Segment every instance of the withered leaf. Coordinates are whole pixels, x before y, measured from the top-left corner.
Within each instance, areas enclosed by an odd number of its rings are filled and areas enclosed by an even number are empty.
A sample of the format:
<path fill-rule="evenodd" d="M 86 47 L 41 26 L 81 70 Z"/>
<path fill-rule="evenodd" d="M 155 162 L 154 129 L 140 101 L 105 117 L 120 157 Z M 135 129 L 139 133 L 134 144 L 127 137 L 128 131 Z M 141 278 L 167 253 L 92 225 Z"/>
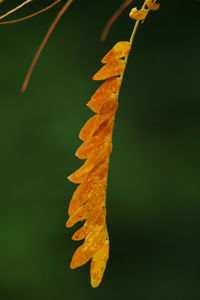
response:
<path fill-rule="evenodd" d="M 93 212 L 91 214 L 87 219 L 84 225 L 80 229 L 76 231 L 72 237 L 73 240 L 81 240 L 85 238 L 92 230 L 98 226 L 99 226 L 105 223 L 106 211 L 105 207 L 101 207 L 103 208 L 99 211 L 97 213 L 96 210 Z"/>
<path fill-rule="evenodd" d="M 71 269 L 74 269 L 84 264 L 91 259 L 94 254 L 100 249 L 102 248 L 102 247 L 105 243 L 107 236 L 107 232 L 104 226 L 100 226 L 96 228 L 95 228 L 86 239 L 82 246 L 79 247 L 75 252 L 72 258 L 72 260 L 70 266 Z"/>
<path fill-rule="evenodd" d="M 96 252 L 93 256 L 90 269 L 91 283 L 92 287 L 96 287 L 101 283 L 102 279 L 106 266 L 107 261 L 109 256 L 109 242 L 110 241 L 106 240 L 104 246 Z"/>
<path fill-rule="evenodd" d="M 160 5 L 159 3 L 156 3 L 151 0 L 146 0 L 146 4 L 150 10 L 154 10 L 155 11 L 159 9 Z"/>
<path fill-rule="evenodd" d="M 94 116 L 87 121 L 81 130 L 79 134 L 79 138 L 83 141 L 87 140 L 90 137 L 92 133 L 95 129 L 97 120 L 98 120 L 98 116 L 96 115 Z"/>
<path fill-rule="evenodd" d="M 120 59 L 113 59 L 112 61 L 105 65 L 93 76 L 93 80 L 103 80 L 107 79 L 111 77 L 117 76 L 123 73 L 126 65 L 125 61 Z"/>
<path fill-rule="evenodd" d="M 97 90 L 91 98 L 91 100 L 94 100 L 99 101 L 103 98 L 107 98 L 106 99 L 112 94 L 118 91 L 119 91 L 121 83 L 121 78 L 117 77 L 113 77 L 113 78 L 108 79 L 103 83 L 102 84 Z"/>
<path fill-rule="evenodd" d="M 109 241 L 106 223 L 106 210 L 105 206 L 108 170 L 109 166 L 109 160 L 112 149 L 112 134 L 115 114 L 118 107 L 118 94 L 121 83 L 121 77 L 124 71 L 126 62 L 120 58 L 128 55 L 131 46 L 129 42 L 118 42 L 101 61 L 106 64 L 93 76 L 93 80 L 106 80 L 98 89 L 87 104 L 91 110 L 98 114 L 88 120 L 80 131 L 79 137 L 83 142 L 76 152 L 76 156 L 81 159 L 86 159 L 85 163 L 76 171 L 67 178 L 71 181 L 80 184 L 77 188 L 72 197 L 68 210 L 69 218 L 66 224 L 67 227 L 71 227 L 77 222 L 85 220 L 84 225 L 73 234 L 72 240 L 80 240 L 84 239 L 84 243 L 76 250 L 73 256 L 70 267 L 73 269 L 82 265 L 91 259 L 91 285 L 94 287 L 98 286 L 102 279 L 109 253 Z"/>
<path fill-rule="evenodd" d="M 146 9 L 142 9 L 138 10 L 136 7 L 132 9 L 129 15 L 130 17 L 131 18 L 136 20 L 140 20 L 144 21 L 148 13 L 148 10 Z"/>
<path fill-rule="evenodd" d="M 104 57 L 101 61 L 103 64 L 111 62 L 114 59 L 119 59 L 125 57 L 129 54 L 131 47 L 131 46 L 130 42 L 126 42 L 127 41 L 123 42 L 118 42 Z"/>

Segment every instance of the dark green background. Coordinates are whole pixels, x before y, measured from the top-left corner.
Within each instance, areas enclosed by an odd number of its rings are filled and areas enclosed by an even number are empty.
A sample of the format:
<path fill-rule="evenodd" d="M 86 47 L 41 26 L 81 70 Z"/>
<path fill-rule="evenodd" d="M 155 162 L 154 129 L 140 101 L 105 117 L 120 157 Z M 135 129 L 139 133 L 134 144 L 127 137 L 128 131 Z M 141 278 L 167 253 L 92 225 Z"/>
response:
<path fill-rule="evenodd" d="M 127 68 L 120 96 L 120 105 L 117 114 L 113 140 L 114 146 L 110 166 L 107 202 L 108 216 L 107 220 L 111 242 L 110 257 L 102 284 L 98 289 L 91 289 L 89 282 L 89 264 L 71 272 L 69 268 L 70 260 L 79 243 L 71 241 L 72 229 L 66 230 L 67 208 L 75 186 L 65 178 L 80 166 L 81 162 L 73 155 L 80 143 L 78 134 L 82 126 L 92 113 L 85 105 L 99 85 L 91 80 L 92 75 L 101 67 L 100 60 L 117 41 L 129 39 L 134 22 L 127 16 L 131 8 L 127 9 L 113 27 L 107 40 L 103 45 L 98 41 L 103 25 L 123 0 L 76 0 L 61 20 L 40 59 L 34 73 L 27 91 L 24 95 L 20 94 L 20 87 L 30 62 L 48 27 L 56 15 L 61 5 L 44 14 L 26 22 L 0 27 L 0 197 L 1 201 L 0 214 L 0 298 L 4 300 L 77 299 L 193 300 L 200 299 L 200 225 L 199 221 L 200 199 L 200 169 L 199 160 L 200 146 L 199 123 L 200 103 L 199 52 L 200 47 L 199 28 L 200 3 L 196 0 L 184 0 L 162 1 L 160 10 L 152 13 L 139 29 Z M 47 5 L 51 1 L 36 0 L 14 16 L 19 18 Z M 2 13 L 23 1 L 7 1 L 0 6 Z M 142 1 L 135 1 L 134 6 L 140 7 Z"/>

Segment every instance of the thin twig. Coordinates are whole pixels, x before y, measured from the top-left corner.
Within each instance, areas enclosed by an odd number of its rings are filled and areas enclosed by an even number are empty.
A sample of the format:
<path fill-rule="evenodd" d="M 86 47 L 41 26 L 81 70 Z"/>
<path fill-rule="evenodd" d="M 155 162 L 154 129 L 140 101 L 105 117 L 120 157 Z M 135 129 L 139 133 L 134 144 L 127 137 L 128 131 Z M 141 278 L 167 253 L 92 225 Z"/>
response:
<path fill-rule="evenodd" d="M 22 92 L 24 92 L 26 89 L 33 71 L 34 68 L 45 46 L 55 27 L 59 21 L 60 19 L 67 10 L 70 5 L 71 5 L 74 0 L 68 0 L 67 2 L 60 11 L 51 25 L 39 48 L 33 60 L 25 78 L 21 91 Z"/>
<path fill-rule="evenodd" d="M 137 20 L 135 23 L 130 39 L 130 42 L 132 48 L 133 43 L 138 27 L 140 23 L 140 20 Z M 130 54 L 130 51 L 129 53 L 125 58 L 126 66 L 127 66 L 128 59 Z M 126 67 L 125 66 L 124 72 L 123 72 L 120 77 L 122 82 L 123 80 L 125 71 Z M 145 0 L 143 4 L 141 9 L 144 9 L 146 6 L 146 0 Z M 117 94 L 117 97 L 119 97 L 120 89 Z M 149 9 L 148 11 L 147 15 L 149 13 Z M 157 0 L 153 0 L 155 1 Z"/>
<path fill-rule="evenodd" d="M 63 0 L 58 0 L 56 1 L 50 5 L 43 9 L 37 12 L 22 18 L 14 20 L 12 20 L 4 22 L 0 22 L 0 25 L 10 24 L 15 23 L 29 19 L 38 15 L 46 11 L 51 8 Z"/>
<path fill-rule="evenodd" d="M 101 35 L 100 39 L 102 42 L 106 39 L 109 32 L 112 26 L 121 14 L 134 0 L 125 0 L 125 1 L 113 15 L 108 21 L 105 26 Z"/>
<path fill-rule="evenodd" d="M 5 14 L 1 16 L 0 15 L 0 20 L 15 12 L 20 9 L 27 4 L 31 2 L 32 2 L 32 0 L 28 0 L 24 2 L 20 5 L 9 11 Z"/>

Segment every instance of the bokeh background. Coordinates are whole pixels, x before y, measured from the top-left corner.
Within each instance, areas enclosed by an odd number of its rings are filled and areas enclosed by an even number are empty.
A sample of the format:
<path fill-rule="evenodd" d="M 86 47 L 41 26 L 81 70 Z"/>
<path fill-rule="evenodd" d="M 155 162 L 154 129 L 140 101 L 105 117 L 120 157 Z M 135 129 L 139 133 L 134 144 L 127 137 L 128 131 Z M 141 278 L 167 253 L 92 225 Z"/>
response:
<path fill-rule="evenodd" d="M 65 178 L 82 164 L 73 154 L 80 144 L 78 134 L 82 126 L 92 113 L 85 105 L 100 83 L 91 81 L 92 76 L 101 66 L 100 59 L 117 41 L 129 39 L 134 22 L 127 16 L 131 7 L 124 12 L 113 27 L 106 42 L 100 44 L 99 36 L 107 20 L 120 5 L 123 0 L 76 0 L 59 23 L 39 61 L 25 95 L 20 93 L 20 88 L 32 58 L 49 26 L 62 6 L 61 4 L 46 13 L 28 21 L 0 27 L 0 200 L 0 298 L 4 300 L 17 299 L 23 300 L 58 299 L 90 299 L 195 300 L 200 298 L 200 222 L 200 168 L 199 159 L 200 147 L 199 122 L 200 108 L 199 55 L 200 51 L 199 26 L 200 3 L 196 0 L 185 0 L 161 1 L 161 10 L 152 13 L 138 31 L 126 72 L 120 96 L 120 105 L 117 114 L 113 140 L 114 148 L 111 159 L 107 200 L 108 216 L 107 220 L 111 242 L 110 257 L 102 284 L 98 289 L 91 289 L 89 281 L 89 264 L 71 272 L 69 268 L 70 260 L 79 243 L 70 240 L 75 229 L 65 229 L 68 205 L 75 186 Z M 36 0 L 9 19 L 26 15 L 46 6 L 53 1 Z M 1 14 L 23 1 L 7 1 L 0 5 Z M 134 6 L 140 7 L 143 1 L 135 1 Z"/>

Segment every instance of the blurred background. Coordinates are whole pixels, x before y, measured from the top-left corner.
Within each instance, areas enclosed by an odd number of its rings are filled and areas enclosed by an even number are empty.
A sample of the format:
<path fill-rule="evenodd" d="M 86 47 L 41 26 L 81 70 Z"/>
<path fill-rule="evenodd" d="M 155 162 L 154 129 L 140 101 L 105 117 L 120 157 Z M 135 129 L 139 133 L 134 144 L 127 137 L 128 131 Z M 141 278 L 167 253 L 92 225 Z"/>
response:
<path fill-rule="evenodd" d="M 120 95 L 120 105 L 117 113 L 113 141 L 114 145 L 110 167 L 107 201 L 108 216 L 107 220 L 111 242 L 110 257 L 102 284 L 98 289 L 91 289 L 89 281 L 89 264 L 73 271 L 69 269 L 70 260 L 79 243 L 70 240 L 75 229 L 65 229 L 68 205 L 76 186 L 65 179 L 83 163 L 73 154 L 81 143 L 78 137 L 80 129 L 92 113 L 85 105 L 100 84 L 90 78 L 101 66 L 100 60 L 117 41 L 129 39 L 134 23 L 127 15 L 133 6 L 141 7 L 142 1 L 135 1 L 121 16 L 111 30 L 106 43 L 99 42 L 100 34 L 107 20 L 120 5 L 123 0 L 75 0 L 56 28 L 38 63 L 26 92 L 21 95 L 20 90 L 26 72 L 37 49 L 49 26 L 65 2 L 31 20 L 12 25 L 0 26 L 0 166 L 0 195 L 1 199 L 0 216 L 0 299 L 36 300 L 45 299 L 103 299 L 172 300 L 195 300 L 200 298 L 200 243 L 199 239 L 200 229 L 199 215 L 200 207 L 200 169 L 199 158 L 200 148 L 199 129 L 200 102 L 199 73 L 200 62 L 199 55 L 199 23 L 200 3 L 196 0 L 189 1 L 183 0 L 161 1 L 160 11 L 151 13 L 143 25 L 139 27 L 133 50 L 130 57 Z M 36 0 L 8 19 L 25 16 L 53 2 Z M 1 14 L 23 2 L 8 0 L 0 5 Z"/>

